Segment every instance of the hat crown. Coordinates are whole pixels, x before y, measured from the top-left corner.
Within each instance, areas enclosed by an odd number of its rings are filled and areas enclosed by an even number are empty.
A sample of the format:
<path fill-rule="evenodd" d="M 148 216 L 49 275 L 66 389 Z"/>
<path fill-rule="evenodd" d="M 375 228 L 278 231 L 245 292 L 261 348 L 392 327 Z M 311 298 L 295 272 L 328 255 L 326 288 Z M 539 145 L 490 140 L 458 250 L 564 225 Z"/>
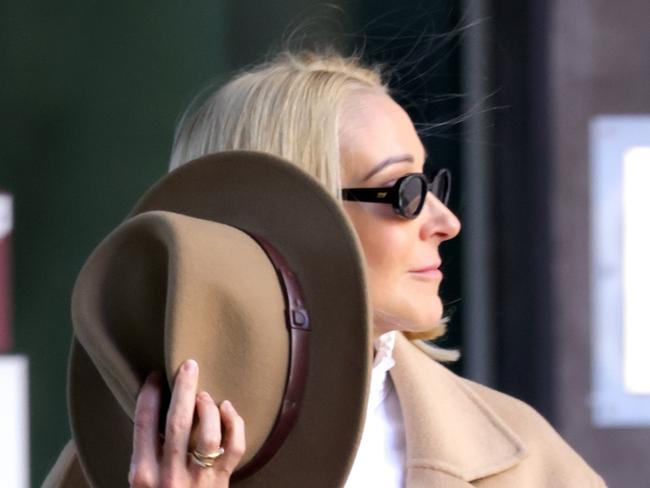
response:
<path fill-rule="evenodd" d="M 80 273 L 73 295 L 73 304 L 75 333 L 127 415 L 133 419 L 138 391 L 146 376 L 153 370 L 165 371 L 170 385 L 180 364 L 189 357 L 197 360 L 200 368 L 199 389 L 208 391 L 217 403 L 227 398 L 238 406 L 241 415 L 248 419 L 246 432 L 248 448 L 243 463 L 252 457 L 268 436 L 281 404 L 288 364 L 289 347 L 284 315 L 284 300 L 280 284 L 272 264 L 259 244 L 244 232 L 227 225 L 164 211 L 150 211 L 129 219 L 109 235 L 97 248 Z"/>

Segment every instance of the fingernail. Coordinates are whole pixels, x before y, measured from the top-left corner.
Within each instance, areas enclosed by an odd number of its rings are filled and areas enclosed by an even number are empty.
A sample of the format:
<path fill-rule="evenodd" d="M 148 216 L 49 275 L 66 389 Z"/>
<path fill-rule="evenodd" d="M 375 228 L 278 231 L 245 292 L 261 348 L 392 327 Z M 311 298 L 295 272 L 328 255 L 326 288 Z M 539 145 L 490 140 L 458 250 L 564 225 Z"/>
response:
<path fill-rule="evenodd" d="M 225 399 L 222 403 L 222 406 L 227 410 L 233 410 L 233 407 L 230 401 L 226 400 Z"/>
<path fill-rule="evenodd" d="M 198 395 L 200 400 L 205 401 L 210 401 L 211 399 L 211 397 L 207 391 L 201 391 Z"/>
<path fill-rule="evenodd" d="M 197 369 L 198 365 L 196 361 L 192 359 L 186 360 L 183 366 L 184 370 L 189 372 L 193 371 Z"/>

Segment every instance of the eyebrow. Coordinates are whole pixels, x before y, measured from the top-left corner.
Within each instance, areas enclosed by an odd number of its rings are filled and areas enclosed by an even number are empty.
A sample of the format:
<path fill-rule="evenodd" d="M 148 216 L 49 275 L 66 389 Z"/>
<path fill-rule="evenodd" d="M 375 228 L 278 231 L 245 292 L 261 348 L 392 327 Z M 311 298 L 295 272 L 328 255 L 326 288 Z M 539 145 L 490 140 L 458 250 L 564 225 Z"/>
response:
<path fill-rule="evenodd" d="M 390 157 L 384 160 L 378 164 L 364 177 L 362 181 L 367 181 L 373 176 L 381 171 L 388 166 L 399 163 L 406 162 L 413 163 L 414 159 L 412 155 L 408 154 Z"/>

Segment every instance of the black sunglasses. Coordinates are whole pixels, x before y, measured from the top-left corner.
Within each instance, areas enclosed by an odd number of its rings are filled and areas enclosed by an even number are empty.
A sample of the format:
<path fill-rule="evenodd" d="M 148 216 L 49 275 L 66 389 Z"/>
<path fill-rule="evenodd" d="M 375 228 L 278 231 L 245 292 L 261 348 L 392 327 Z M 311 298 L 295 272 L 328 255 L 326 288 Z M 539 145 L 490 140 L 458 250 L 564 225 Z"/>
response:
<path fill-rule="evenodd" d="M 350 201 L 372 202 L 379 203 L 390 203 L 397 214 L 408 219 L 413 219 L 418 216 L 424 205 L 428 190 L 446 206 L 448 205 L 451 186 L 451 174 L 449 170 L 444 168 L 437 171 L 430 182 L 423 173 L 410 173 L 398 179 L 392 187 L 380 188 L 351 188 L 342 190 L 342 199 Z"/>

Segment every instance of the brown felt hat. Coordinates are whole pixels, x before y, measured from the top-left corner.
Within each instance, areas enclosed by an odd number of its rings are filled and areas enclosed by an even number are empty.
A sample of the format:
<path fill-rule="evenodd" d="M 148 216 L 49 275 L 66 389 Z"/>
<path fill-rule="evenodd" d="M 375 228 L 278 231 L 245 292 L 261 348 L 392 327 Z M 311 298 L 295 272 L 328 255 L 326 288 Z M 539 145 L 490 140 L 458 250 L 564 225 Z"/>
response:
<path fill-rule="evenodd" d="M 289 162 L 258 152 L 232 151 L 206 156 L 186 164 L 162 178 L 138 202 L 129 217 L 100 243 L 82 267 L 72 295 L 72 315 L 75 337 L 70 358 L 68 399 L 73 435 L 85 475 L 95 488 L 126 487 L 132 443 L 134 410 L 138 392 L 150 371 L 163 371 L 169 387 L 180 364 L 190 357 L 200 363 L 199 389 L 208 391 L 217 402 L 230 399 L 246 423 L 247 451 L 233 479 L 233 486 L 335 487 L 344 485 L 360 440 L 367 399 L 372 353 L 368 300 L 361 252 L 353 228 L 339 205 L 317 181 Z"/>

